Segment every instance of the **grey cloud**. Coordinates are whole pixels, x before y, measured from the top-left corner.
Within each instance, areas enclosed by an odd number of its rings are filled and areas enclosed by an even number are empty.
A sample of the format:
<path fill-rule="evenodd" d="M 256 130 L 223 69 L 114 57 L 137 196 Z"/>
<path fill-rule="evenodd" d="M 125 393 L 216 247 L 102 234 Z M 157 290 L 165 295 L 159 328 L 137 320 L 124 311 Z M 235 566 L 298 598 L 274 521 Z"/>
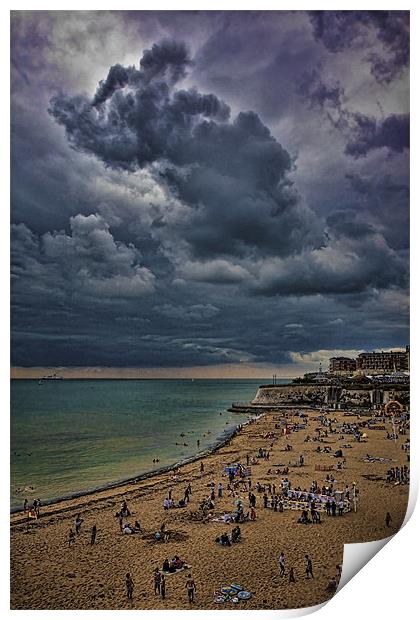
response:
<path fill-rule="evenodd" d="M 400 153 L 409 148 L 410 129 L 409 128 L 409 119 L 408 115 L 391 115 L 381 121 L 378 121 L 372 117 L 357 113 L 352 116 L 353 125 L 352 136 L 345 149 L 346 153 L 356 158 L 365 156 L 369 151 L 385 147 L 395 152 Z"/>
<path fill-rule="evenodd" d="M 408 249 L 409 245 L 409 221 L 410 217 L 409 202 L 410 196 L 408 180 L 394 169 L 389 172 L 385 172 L 381 169 L 368 170 L 364 169 L 362 173 L 347 173 L 346 178 L 352 190 L 352 199 L 353 207 L 359 211 L 359 218 L 363 217 L 365 224 L 370 223 L 381 231 L 390 246 L 398 250 Z"/>
<path fill-rule="evenodd" d="M 383 52 L 373 51 L 368 53 L 366 59 L 370 62 L 372 74 L 378 82 L 389 83 L 403 71 L 409 65 L 409 11 L 311 11 L 310 16 L 315 38 L 323 43 L 328 50 L 335 53 L 340 52 L 348 48 L 371 48 L 371 34 L 373 32 L 383 47 Z"/>
<path fill-rule="evenodd" d="M 189 280 L 214 284 L 224 285 L 237 284 L 245 281 L 249 275 L 246 269 L 239 265 L 231 264 L 229 261 L 221 259 L 215 259 L 210 261 L 200 262 L 194 262 L 188 261 L 180 268 L 179 273 L 180 276 Z"/>
<path fill-rule="evenodd" d="M 70 142 L 75 148 L 94 155 L 113 168 L 131 171 L 147 166 L 158 173 L 160 179 L 171 187 L 174 194 L 190 207 L 190 220 L 184 229 L 185 220 L 178 225 L 196 255 L 244 253 L 258 247 L 259 251 L 284 254 L 322 243 L 322 229 L 310 210 L 302 203 L 288 176 L 293 167 L 292 159 L 254 112 L 241 112 L 229 123 L 229 107 L 212 94 L 203 96 L 193 89 L 175 91 L 172 84 L 184 74 L 185 54 L 174 54 L 170 65 L 164 53 L 160 57 L 158 45 L 151 49 L 159 60 L 156 71 L 146 51 L 146 67 L 152 66 L 145 79 L 141 70 L 137 74 L 135 87 L 128 76 L 129 87 L 124 91 L 126 75 L 118 82 L 111 80 L 118 87 L 103 104 L 95 107 L 85 96 L 58 95 L 51 100 L 50 112 L 58 123 L 64 126 Z M 164 216 L 157 220 L 160 228 L 168 224 Z M 171 80 L 167 81 L 165 66 L 171 68 Z M 109 92 L 107 80 L 99 86 Z M 174 43 L 174 50 L 182 49 Z M 173 68 L 179 64 L 179 72 Z"/>
<path fill-rule="evenodd" d="M 106 222 L 100 216 L 93 214 L 86 216 L 80 215 L 70 218 L 70 235 L 62 231 L 48 232 L 41 236 L 34 235 L 24 224 L 12 226 L 13 244 L 15 256 L 12 272 L 14 279 L 14 294 L 26 296 L 31 293 L 38 298 L 44 294 L 48 297 L 52 296 L 68 304 L 69 299 L 90 302 L 95 298 L 102 300 L 107 299 L 135 298 L 152 293 L 155 285 L 155 276 L 150 270 L 141 265 L 141 257 L 139 251 L 131 245 L 126 245 L 114 239 Z"/>
<path fill-rule="evenodd" d="M 359 29 L 363 37 L 350 52 L 333 53 L 314 39 L 307 13 L 266 12 L 150 13 L 35 12 L 14 18 L 12 218 L 18 225 L 13 229 L 12 338 L 13 364 L 34 365 L 190 366 L 243 361 L 270 364 L 291 363 L 294 350 L 303 354 L 326 349 L 367 349 L 404 344 L 408 339 L 408 151 L 389 138 L 378 139 L 385 117 L 405 114 L 407 71 L 390 85 L 369 75 L 365 64 L 392 60 L 393 51 L 380 41 L 379 29 L 372 24 Z M 194 53 L 194 66 L 183 51 L 159 50 L 151 45 L 158 37 L 183 36 Z M 375 132 L 358 134 L 355 112 L 361 110 L 375 124 Z M 345 156 L 343 150 L 356 136 L 367 156 Z M 83 219 L 69 227 L 69 216 L 96 214 L 93 229 Z M 294 89 L 305 70 L 310 78 L 305 95 Z M 140 66 L 133 52 L 148 47 L 152 56 Z M 54 93 L 59 104 L 51 103 L 59 122 L 45 112 Z M 387 113 L 381 118 L 375 102 L 380 101 Z M 91 93 L 70 98 L 67 93 Z"/>
<path fill-rule="evenodd" d="M 105 80 L 101 80 L 93 99 L 93 105 L 96 106 L 104 103 L 107 99 L 113 95 L 116 90 L 124 87 L 131 82 L 139 78 L 140 74 L 134 67 L 126 68 L 119 64 L 118 64 L 111 67 L 107 77 Z"/>
<path fill-rule="evenodd" d="M 312 107 L 318 106 L 322 108 L 330 108 L 338 110 L 342 108 L 344 100 L 344 90 L 338 81 L 333 84 L 326 84 L 321 78 L 319 68 L 310 73 L 306 71 L 302 74 L 301 81 L 297 88 L 297 92 L 307 98 Z"/>
<path fill-rule="evenodd" d="M 147 83 L 157 78 L 161 78 L 165 77 L 167 82 L 171 85 L 176 83 L 185 77 L 187 68 L 191 63 L 188 51 L 184 43 L 173 40 L 162 40 L 159 44 L 155 43 L 150 50 L 145 51 L 140 61 L 140 65 L 145 77 Z"/>
<path fill-rule="evenodd" d="M 407 114 L 402 115 L 392 114 L 380 120 L 376 119 L 374 116 L 351 111 L 345 104 L 345 92 L 339 82 L 328 84 L 322 79 L 318 69 L 309 74 L 305 73 L 297 89 L 300 95 L 305 98 L 312 107 L 316 106 L 323 110 L 331 124 L 341 132 L 346 141 L 345 153 L 355 158 L 364 157 L 371 151 L 382 148 L 386 148 L 393 152 L 400 153 L 409 148 L 410 121 Z"/>
<path fill-rule="evenodd" d="M 408 286 L 408 274 L 405 257 L 389 247 L 384 237 L 367 225 L 355 219 L 347 212 L 339 212 L 328 219 L 329 226 L 328 230 L 329 242 L 325 247 L 283 259 L 269 259 L 260 265 L 257 277 L 252 281 L 251 290 L 258 295 L 335 295 L 335 296 L 361 293 L 375 289 L 398 288 Z"/>
<path fill-rule="evenodd" d="M 192 320 L 205 321 L 214 317 L 220 313 L 220 309 L 211 304 L 194 304 L 189 306 L 168 304 L 164 304 L 163 306 L 156 308 L 156 311 L 164 316 L 173 319 L 185 321 Z"/>

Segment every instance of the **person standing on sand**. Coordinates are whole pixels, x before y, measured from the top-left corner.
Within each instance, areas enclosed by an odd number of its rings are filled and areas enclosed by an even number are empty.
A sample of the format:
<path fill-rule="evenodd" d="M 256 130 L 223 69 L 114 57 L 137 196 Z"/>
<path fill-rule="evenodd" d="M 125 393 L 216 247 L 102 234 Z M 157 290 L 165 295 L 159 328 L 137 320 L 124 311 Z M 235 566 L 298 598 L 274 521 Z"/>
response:
<path fill-rule="evenodd" d="M 70 548 L 71 544 L 74 544 L 75 542 L 75 532 L 71 529 L 69 530 L 68 545 Z"/>
<path fill-rule="evenodd" d="M 28 509 L 28 501 L 26 498 L 24 501 L 23 507 L 23 511 L 26 513 Z"/>
<path fill-rule="evenodd" d="M 154 572 L 153 578 L 154 588 L 154 594 L 160 594 L 161 592 L 161 584 L 162 576 L 158 568 L 156 568 Z"/>
<path fill-rule="evenodd" d="M 75 530 L 77 535 L 80 534 L 81 528 L 82 522 L 83 524 L 83 519 L 81 519 L 80 514 L 79 512 L 75 520 Z"/>
<path fill-rule="evenodd" d="M 161 577 L 160 588 L 160 592 L 163 600 L 165 599 L 166 593 L 166 582 L 165 577 L 163 574 Z"/>
<path fill-rule="evenodd" d="M 204 465 L 202 461 L 201 461 L 200 466 L 200 470 L 201 476 L 204 472 Z"/>
<path fill-rule="evenodd" d="M 331 508 L 332 516 L 335 517 L 336 515 L 337 504 L 336 503 L 334 499 L 333 499 L 331 503 Z"/>
<path fill-rule="evenodd" d="M 281 577 L 285 575 L 285 556 L 283 551 L 282 551 L 279 557 L 278 562 L 279 562 L 280 574 Z"/>
<path fill-rule="evenodd" d="M 310 577 L 314 578 L 312 565 L 312 561 L 309 556 L 309 555 L 306 554 L 305 556 L 306 562 L 306 578 L 310 578 Z"/>
<path fill-rule="evenodd" d="M 293 566 L 291 566 L 289 572 L 289 583 L 295 583 L 296 579 L 295 580 L 294 570 Z"/>
<path fill-rule="evenodd" d="M 129 572 L 126 575 L 126 579 L 125 583 L 126 583 L 127 594 L 127 598 L 130 600 L 132 600 L 133 596 L 134 584 L 133 580 Z"/>
<path fill-rule="evenodd" d="M 185 585 L 187 591 L 189 603 L 193 603 L 196 590 L 196 586 L 194 581 L 191 576 L 191 574 L 188 574 L 188 579 Z"/>
<path fill-rule="evenodd" d="M 387 511 L 385 520 L 387 528 L 388 527 L 390 527 L 392 520 L 392 518 L 389 512 L 388 513 Z"/>
<path fill-rule="evenodd" d="M 96 540 L 97 530 L 96 524 L 94 525 L 93 526 L 91 532 L 91 545 L 94 545 Z"/>

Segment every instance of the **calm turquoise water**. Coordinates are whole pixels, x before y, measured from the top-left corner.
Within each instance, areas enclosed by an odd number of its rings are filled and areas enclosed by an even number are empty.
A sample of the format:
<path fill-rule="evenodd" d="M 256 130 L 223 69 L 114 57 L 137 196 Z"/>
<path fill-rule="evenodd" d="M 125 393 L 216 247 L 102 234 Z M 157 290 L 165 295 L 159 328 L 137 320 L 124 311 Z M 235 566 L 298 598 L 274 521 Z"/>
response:
<path fill-rule="evenodd" d="M 250 401 L 263 380 L 172 380 L 88 381 L 71 381 L 45 382 L 39 386 L 37 381 L 12 381 L 11 396 L 11 507 L 20 506 L 25 498 L 46 500 L 97 487 L 132 477 L 188 457 L 214 444 L 226 430 L 246 420 L 248 416 L 227 413 L 226 408 L 236 401 Z M 161 459 L 157 465 L 152 462 L 155 457 Z"/>

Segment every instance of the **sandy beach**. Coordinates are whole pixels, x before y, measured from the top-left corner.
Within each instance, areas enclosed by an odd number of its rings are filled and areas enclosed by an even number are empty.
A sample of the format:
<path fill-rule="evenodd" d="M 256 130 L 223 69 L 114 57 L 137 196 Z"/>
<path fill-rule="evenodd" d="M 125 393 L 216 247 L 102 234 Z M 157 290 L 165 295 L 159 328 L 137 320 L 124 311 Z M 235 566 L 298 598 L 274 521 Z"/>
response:
<path fill-rule="evenodd" d="M 284 436 L 279 418 L 288 417 L 291 423 L 300 421 L 291 411 L 267 413 L 243 428 L 229 443 L 204 458 L 139 482 L 42 507 L 39 519 L 29 521 L 23 512 L 11 515 L 11 609 L 217 609 L 275 609 L 305 607 L 317 604 L 331 597 L 326 587 L 342 561 L 343 544 L 383 539 L 398 531 L 405 515 L 409 486 L 386 483 L 386 472 L 391 467 L 409 466 L 403 444 L 410 435 L 400 435 L 396 441 L 385 438 L 392 430 L 391 421 L 377 423 L 387 429 L 366 430 L 367 439 L 357 442 L 352 435 L 331 433 L 322 441 L 316 441 L 319 411 L 308 411 L 307 427 Z M 309 489 L 314 480 L 322 487 L 328 475 L 334 475 L 334 489 L 343 490 L 346 484 L 359 490 L 357 510 L 333 517 L 321 512 L 321 524 L 298 524 L 298 510 L 276 511 L 263 507 L 263 493 L 257 492 L 257 485 L 275 484 L 278 489 L 282 478 L 288 477 L 292 488 Z M 226 490 L 229 480 L 223 470 L 229 463 L 246 463 L 246 455 L 256 463 L 251 465 L 252 492 L 256 495 L 256 520 L 241 523 L 242 539 L 228 548 L 215 542 L 216 537 L 235 526 L 211 521 L 214 516 L 233 511 L 238 497 L 243 500 L 245 511 L 249 510 L 248 492 L 239 484 L 234 497 Z M 153 570 L 176 555 L 183 559 L 191 568 L 166 576 L 166 600 L 153 591 Z M 252 594 L 251 599 L 237 603 L 214 603 L 214 593 L 221 587 L 239 583 Z M 142 533 L 122 535 L 116 514 L 125 499 L 132 514 L 125 521 L 141 521 Z M 216 486 L 215 507 L 207 523 L 197 518 L 199 504 L 210 495 L 212 481 Z M 188 484 L 193 490 L 186 508 L 164 509 L 163 503 L 171 488 L 174 500 L 181 499 Z M 78 513 L 84 521 L 74 543 L 69 547 L 68 536 Z M 197 587 L 195 603 L 189 604 L 185 586 L 189 572 Z M 327 416 L 341 422 L 362 422 L 368 418 L 329 412 Z M 153 535 L 165 524 L 171 535 L 168 542 L 157 541 Z M 128 571 L 134 580 L 133 600 L 127 600 L 125 580 Z M 305 553 L 312 559 L 314 579 L 305 579 Z M 345 462 L 344 469 L 338 471 L 333 452 L 341 448 Z M 278 558 L 281 551 L 285 554 L 286 576 L 280 577 Z M 270 459 L 256 458 L 259 448 L 270 452 Z M 90 532 L 95 523 L 97 527 L 96 543 L 91 545 Z M 391 460 L 365 462 L 365 454 Z M 290 584 L 287 576 L 292 565 L 297 581 Z M 217 484 L 223 484 L 223 497 L 217 498 Z M 388 527 L 384 521 L 387 511 L 393 519 Z M 319 447 L 331 447 L 331 453 L 315 451 Z M 305 459 L 303 466 L 292 466 L 301 456 Z M 277 473 L 286 467 L 290 467 L 287 476 Z M 293 445 L 293 450 L 285 451 L 286 444 Z M 332 466 L 334 471 L 318 471 Z"/>

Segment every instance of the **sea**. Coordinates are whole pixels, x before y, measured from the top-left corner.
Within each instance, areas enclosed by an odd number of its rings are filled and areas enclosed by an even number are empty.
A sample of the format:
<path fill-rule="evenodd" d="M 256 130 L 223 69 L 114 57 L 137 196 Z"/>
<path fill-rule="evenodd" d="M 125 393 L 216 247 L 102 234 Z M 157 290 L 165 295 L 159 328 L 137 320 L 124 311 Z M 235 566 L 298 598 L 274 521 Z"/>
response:
<path fill-rule="evenodd" d="M 250 415 L 226 412 L 233 402 L 248 402 L 254 398 L 259 385 L 268 381 L 263 379 L 191 380 L 61 380 L 57 381 L 11 380 L 11 509 L 21 508 L 25 497 L 30 502 L 36 498 L 46 502 L 109 486 L 182 461 L 214 447 L 224 439 L 233 428 L 249 419 Z"/>

